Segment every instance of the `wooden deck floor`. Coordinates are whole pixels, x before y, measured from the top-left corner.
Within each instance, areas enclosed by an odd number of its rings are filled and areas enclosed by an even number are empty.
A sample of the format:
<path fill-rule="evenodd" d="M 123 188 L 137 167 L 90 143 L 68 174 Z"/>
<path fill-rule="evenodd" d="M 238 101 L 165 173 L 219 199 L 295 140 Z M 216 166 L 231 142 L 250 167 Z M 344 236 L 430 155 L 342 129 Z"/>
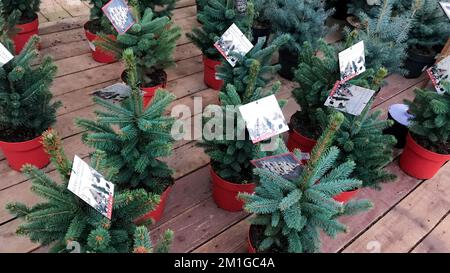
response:
<path fill-rule="evenodd" d="M 335 239 L 324 238 L 322 252 L 450 252 L 450 164 L 446 164 L 432 180 L 422 181 L 409 177 L 400 170 L 396 161 L 387 167 L 398 175 L 398 180 L 385 186 L 382 191 L 363 189 L 357 197 L 371 198 L 375 205 L 373 210 L 355 217 L 348 217 L 341 219 L 351 227 L 349 233 L 340 235 Z M 59 68 L 52 90 L 57 99 L 62 101 L 64 105 L 58 112 L 58 121 L 55 127 L 64 138 L 64 146 L 70 158 L 75 154 L 86 159 L 90 150 L 80 142 L 81 130 L 72 124 L 75 117 L 92 118 L 94 108 L 90 94 L 97 89 L 118 82 L 123 68 L 120 63 L 100 64 L 92 61 L 82 26 L 87 19 L 88 7 L 77 0 L 44 0 L 40 16 L 41 20 L 42 53 L 53 56 Z M 152 227 L 152 236 L 156 237 L 165 229 L 169 228 L 176 232 L 171 252 L 246 252 L 245 243 L 248 227 L 248 213 L 229 213 L 217 208 L 211 196 L 208 168 L 209 159 L 194 142 L 184 141 L 176 144 L 173 156 L 165 160 L 176 170 L 176 182 L 163 218 L 158 224 Z M 40 200 L 30 192 L 30 182 L 20 173 L 10 170 L 0 153 L 0 252 L 43 252 L 48 249 L 31 242 L 26 238 L 16 236 L 14 232 L 21 221 L 10 215 L 4 208 L 7 203 L 19 200 L 31 205 Z M 192 107 L 194 96 L 202 97 L 204 105 L 217 102 L 217 92 L 206 87 L 203 82 L 201 54 L 184 36 L 179 40 L 175 55 L 178 67 L 168 70 L 169 83 L 167 88 L 179 98 L 174 104 L 185 104 Z M 383 109 L 406 98 L 412 98 L 414 88 L 426 84 L 425 76 L 415 79 L 407 79 L 393 74 L 376 99 L 375 108 Z M 178 2 L 173 18 L 186 32 L 199 23 L 195 19 L 195 0 L 182 0 Z M 283 89 L 278 97 L 290 99 L 293 83 L 283 80 Z M 284 112 L 288 120 L 298 107 L 291 98 Z M 49 166 L 44 170 L 52 176 L 57 177 L 53 167 Z"/>

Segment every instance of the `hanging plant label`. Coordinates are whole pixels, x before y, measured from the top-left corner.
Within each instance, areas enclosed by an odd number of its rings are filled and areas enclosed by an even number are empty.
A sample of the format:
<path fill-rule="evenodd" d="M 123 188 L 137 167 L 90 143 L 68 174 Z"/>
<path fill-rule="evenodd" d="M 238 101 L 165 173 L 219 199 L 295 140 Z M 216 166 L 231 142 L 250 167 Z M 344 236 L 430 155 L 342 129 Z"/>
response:
<path fill-rule="evenodd" d="M 337 110 L 357 116 L 361 114 L 375 93 L 375 91 L 354 85 L 350 84 L 346 82 L 337 81 L 332 90 L 325 103 L 325 106 L 336 108 Z"/>
<path fill-rule="evenodd" d="M 341 82 L 345 82 L 357 76 L 366 71 L 365 62 L 365 52 L 364 41 L 362 41 L 339 53 L 339 62 L 341 77 Z"/>
<path fill-rule="evenodd" d="M 106 4 L 102 9 L 105 14 L 119 34 L 124 34 L 134 25 L 135 21 L 132 14 L 130 9 L 127 4 L 124 0 L 112 0 Z"/>
<path fill-rule="evenodd" d="M 240 56 L 245 56 L 253 47 L 253 45 L 236 25 L 233 23 L 227 30 L 214 45 L 219 52 L 223 55 L 233 68 L 235 66 L 238 60 L 237 56 L 242 55 Z"/>
<path fill-rule="evenodd" d="M 114 184 L 106 180 L 102 175 L 92 168 L 80 158 L 75 155 L 73 163 L 72 170 L 68 186 L 68 189 L 103 215 L 109 219 L 111 219 L 113 203 L 114 189 Z"/>
<path fill-rule="evenodd" d="M 436 90 L 439 94 L 441 94 L 445 93 L 444 83 L 446 82 L 450 84 L 450 55 L 445 58 L 436 64 L 427 69 L 427 73 L 431 80 Z"/>
<path fill-rule="evenodd" d="M 442 8 L 449 19 L 450 19 L 450 3 L 444 2 L 439 2 Z"/>
<path fill-rule="evenodd" d="M 0 66 L 2 67 L 7 63 L 13 59 L 14 57 L 4 45 L 0 43 Z"/>
<path fill-rule="evenodd" d="M 241 106 L 240 105 L 239 110 L 246 124 L 246 127 L 249 133 L 251 140 L 255 143 L 265 140 L 289 130 L 288 126 L 281 109 L 275 96 L 272 95 Z"/>
<path fill-rule="evenodd" d="M 281 155 L 270 156 L 255 160 L 252 160 L 251 163 L 257 168 L 265 169 L 276 174 L 281 176 L 286 179 L 293 180 L 299 177 L 301 173 L 302 168 L 302 164 L 300 160 L 292 153 L 279 154 Z"/>
<path fill-rule="evenodd" d="M 106 87 L 99 90 L 97 90 L 92 93 L 93 95 L 108 101 L 115 103 L 120 102 L 124 100 L 129 97 L 131 92 L 131 88 L 127 85 L 124 83 L 117 83 Z"/>

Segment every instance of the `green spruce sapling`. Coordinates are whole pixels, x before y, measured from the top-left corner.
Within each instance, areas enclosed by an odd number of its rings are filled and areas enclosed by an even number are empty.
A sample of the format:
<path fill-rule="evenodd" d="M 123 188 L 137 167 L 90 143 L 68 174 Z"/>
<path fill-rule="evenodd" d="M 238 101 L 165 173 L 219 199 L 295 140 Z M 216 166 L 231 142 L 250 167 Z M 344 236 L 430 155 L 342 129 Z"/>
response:
<path fill-rule="evenodd" d="M 37 45 L 39 42 L 39 37 L 33 36 L 22 51 L 10 61 L 0 68 L 0 140 L 8 142 L 20 142 L 30 140 L 39 136 L 52 125 L 56 122 L 56 111 L 61 104 L 58 100 L 54 102 L 50 88 L 56 74 L 57 68 L 50 57 L 44 57 L 43 61 L 38 66 L 31 66 L 38 56 Z M 6 46 L 9 51 L 13 52 L 13 43 L 7 38 L 5 33 L 2 33 L 2 44 Z"/>
<path fill-rule="evenodd" d="M 37 12 L 39 11 L 40 7 L 41 0 L 2 0 L 3 7 L 2 16 L 7 20 L 12 17 L 15 17 L 17 20 L 17 24 L 22 24 L 29 23 L 34 20 L 38 18 Z"/>
<path fill-rule="evenodd" d="M 345 27 L 344 32 L 346 39 L 350 44 L 354 44 L 360 41 L 364 41 L 365 45 L 366 66 L 376 70 L 382 67 L 386 68 L 391 73 L 406 73 L 402 66 L 406 57 L 407 43 L 408 36 L 411 26 L 411 20 L 409 14 L 400 14 L 396 16 L 392 15 L 393 7 L 393 0 L 383 0 L 382 4 L 377 10 L 376 15 L 372 16 L 362 12 L 358 16 L 363 28 L 351 30 Z"/>
<path fill-rule="evenodd" d="M 112 52 L 119 58 L 123 55 L 124 50 L 128 49 L 132 50 L 136 59 L 137 79 L 141 87 L 151 87 L 161 84 L 165 85 L 167 79 L 167 75 L 164 70 L 174 65 L 173 52 L 176 47 L 176 41 L 181 35 L 181 29 L 172 22 L 167 16 L 161 17 L 156 17 L 153 11 L 149 8 L 142 14 L 138 6 L 131 6 L 134 14 L 136 22 L 127 33 L 117 36 L 116 40 L 111 39 L 102 35 L 103 41 L 97 41 L 98 45 Z"/>
<path fill-rule="evenodd" d="M 131 49 L 126 49 L 123 56 L 128 74 L 128 83 L 131 88 L 131 96 L 120 105 L 117 105 L 99 98 L 95 98 L 95 103 L 103 108 L 96 112 L 96 121 L 81 119 L 76 121 L 79 126 L 89 132 L 83 135 L 83 141 L 89 146 L 95 148 L 101 159 L 100 163 L 103 169 L 108 170 L 108 178 L 117 185 L 118 189 L 129 189 L 142 188 L 149 192 L 159 195 L 173 183 L 172 175 L 173 171 L 167 164 L 160 159 L 171 155 L 174 140 L 171 134 L 171 129 L 175 119 L 163 114 L 174 99 L 175 95 L 163 90 L 158 90 L 151 105 L 147 109 L 143 108 L 139 87 L 136 59 Z"/>
<path fill-rule="evenodd" d="M 57 183 L 41 171 L 29 165 L 23 166 L 23 171 L 32 181 L 31 190 L 37 195 L 42 198 L 41 202 L 31 207 L 21 203 L 9 203 L 6 208 L 17 217 L 24 219 L 24 223 L 20 225 L 16 232 L 20 235 L 27 236 L 34 242 L 44 245 L 52 245 L 51 252 L 69 252 L 73 241 L 80 245 L 80 252 L 95 252 L 110 253 L 119 252 L 123 253 L 132 252 L 134 248 L 149 246 L 147 238 L 142 238 L 145 227 L 137 228 L 133 221 L 153 207 L 156 200 L 143 190 L 126 191 L 116 191 L 114 197 L 112 220 L 108 219 L 67 189 L 71 173 L 72 164 L 67 158 L 62 148 L 60 139 L 55 131 L 50 130 L 43 133 L 43 143 L 46 150 L 51 155 L 51 159 L 60 176 L 62 183 Z M 167 231 L 162 242 L 165 249 L 172 236 L 171 232 Z M 98 170 L 100 166 L 94 161 L 94 168 Z M 135 246 L 133 246 L 133 238 L 136 234 Z"/>
<path fill-rule="evenodd" d="M 353 160 L 356 164 L 353 176 L 363 181 L 363 187 L 371 187 L 379 189 L 379 183 L 392 181 L 395 177 L 383 168 L 393 160 L 393 146 L 396 140 L 392 135 L 383 135 L 383 130 L 393 124 L 389 121 L 379 120 L 381 111 L 370 112 L 371 102 L 359 116 L 353 116 L 345 113 L 345 119 L 340 129 L 337 133 L 333 144 L 342 151 L 338 160 L 341 163 L 348 160 Z M 291 117 L 291 125 L 294 130 L 314 139 L 318 138 L 327 125 L 328 121 L 328 116 L 333 110 L 326 107 L 324 103 L 335 83 L 340 77 L 337 49 L 321 40 L 318 44 L 322 56 L 316 56 L 311 46 L 305 42 L 300 57 L 300 64 L 296 73 L 296 80 L 300 86 L 293 90 L 294 97 L 301 109 Z M 359 86 L 378 91 L 388 71 L 382 68 L 377 71 L 369 68 L 364 73 L 351 80 L 350 83 Z"/>
<path fill-rule="evenodd" d="M 210 118 L 205 118 L 205 127 L 209 124 L 232 124 L 235 132 L 231 138 L 228 133 L 229 128 L 218 132 L 213 132 L 211 137 L 204 135 L 202 140 L 199 144 L 211 158 L 211 164 L 213 169 L 221 178 L 233 183 L 241 184 L 250 183 L 252 180 L 252 167 L 250 160 L 263 157 L 266 153 L 261 150 L 261 143 L 253 144 L 245 128 L 245 125 L 239 113 L 238 106 L 252 102 L 264 97 L 277 93 L 280 89 L 281 84 L 278 82 L 273 85 L 271 89 L 265 90 L 261 87 L 255 88 L 261 66 L 258 60 L 253 59 L 248 71 L 248 80 L 245 91 L 241 92 L 234 85 L 229 84 L 219 92 L 219 97 L 221 105 L 211 105 L 208 109 L 212 109 L 214 113 L 219 113 Z M 279 103 L 282 106 L 284 102 Z"/>
<path fill-rule="evenodd" d="M 441 154 L 450 154 L 450 83 L 445 83 L 445 92 L 441 95 L 434 90 L 422 89 L 417 89 L 415 92 L 416 96 L 413 101 L 404 101 L 409 107 L 409 111 L 413 116 L 409 130 L 414 140 L 419 144 L 429 150 Z"/>
<path fill-rule="evenodd" d="M 198 19 L 203 25 L 200 27 L 193 28 L 191 33 L 186 34 L 189 39 L 201 50 L 204 55 L 210 59 L 216 60 L 220 60 L 220 54 L 214 46 L 214 44 L 233 23 L 237 25 L 237 26 L 250 41 L 251 39 L 251 27 L 253 22 L 254 12 L 253 2 L 248 1 L 246 14 L 245 16 L 241 16 L 236 9 L 234 0 L 208 0 L 203 9 L 198 15 Z"/>
<path fill-rule="evenodd" d="M 334 237 L 339 233 L 346 232 L 348 227 L 338 221 L 338 217 L 344 215 L 352 215 L 371 208 L 372 204 L 367 200 L 352 201 L 345 204 L 335 201 L 332 197 L 341 193 L 361 186 L 361 181 L 350 177 L 355 165 L 351 160 L 338 165 L 336 160 L 339 156 L 339 148 L 331 147 L 335 135 L 344 119 L 342 113 L 334 113 L 330 118 L 329 124 L 313 150 L 311 157 L 298 178 L 290 180 L 264 169 L 255 169 L 255 173 L 259 178 L 259 182 L 254 194 L 239 194 L 240 198 L 245 202 L 245 210 L 256 215 L 252 220 L 250 239 L 259 252 L 271 252 L 310 253 L 319 252 L 321 248 L 321 239 L 320 230 L 329 236 Z M 297 157 L 302 158 L 300 153 L 297 149 L 295 153 Z"/>

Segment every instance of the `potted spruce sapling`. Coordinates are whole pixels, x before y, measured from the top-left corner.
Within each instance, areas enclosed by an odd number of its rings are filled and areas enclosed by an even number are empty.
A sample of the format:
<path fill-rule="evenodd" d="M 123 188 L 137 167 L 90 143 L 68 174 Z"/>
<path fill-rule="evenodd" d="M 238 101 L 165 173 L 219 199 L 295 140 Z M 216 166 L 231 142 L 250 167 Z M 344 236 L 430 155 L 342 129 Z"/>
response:
<path fill-rule="evenodd" d="M 211 158 L 211 176 L 213 187 L 213 197 L 217 205 L 222 208 L 229 211 L 238 211 L 242 210 L 242 202 L 236 198 L 238 192 L 253 192 L 255 186 L 253 180 L 251 160 L 265 156 L 266 152 L 262 150 L 261 142 L 254 144 L 250 138 L 241 115 L 239 113 L 239 106 L 249 103 L 276 93 L 280 90 L 280 83 L 276 82 L 270 89 L 264 89 L 262 81 L 265 73 L 259 73 L 264 69 L 271 69 L 270 63 L 266 62 L 259 62 L 267 58 L 257 59 L 251 58 L 239 63 L 249 64 L 249 66 L 237 66 L 229 72 L 240 71 L 241 73 L 233 73 L 229 74 L 225 81 L 230 82 L 220 91 L 219 96 L 221 105 L 211 105 L 205 110 L 215 113 L 221 113 L 204 118 L 204 122 L 205 126 L 211 126 L 215 124 L 223 124 L 224 120 L 227 126 L 232 125 L 234 134 L 230 137 L 229 133 L 230 128 L 217 132 L 212 132 L 212 136 L 204 135 L 202 140 L 199 144 Z M 273 52 L 276 51 L 277 46 L 273 47 L 268 46 L 264 51 L 269 60 Z M 264 42 L 262 39 L 255 48 L 261 48 Z M 238 75 L 244 75 L 245 81 L 241 82 Z M 242 83 L 239 85 L 232 85 L 235 80 Z M 253 56 L 251 51 L 248 56 Z M 285 102 L 279 102 L 282 106 Z M 264 56 L 256 54 L 258 57 Z"/>
<path fill-rule="evenodd" d="M 251 27 L 253 22 L 254 12 L 254 7 L 251 1 L 247 2 L 245 13 L 240 13 L 237 9 L 234 0 L 210 0 L 205 3 L 204 9 L 198 14 L 198 19 L 203 25 L 200 27 L 193 28 L 191 33 L 187 33 L 187 37 L 203 52 L 204 74 L 204 81 L 206 85 L 216 90 L 220 90 L 223 84 L 221 80 L 216 78 L 216 67 L 221 64 L 222 57 L 218 50 L 214 47 L 214 44 L 233 23 L 240 29 L 245 36 L 251 40 Z"/>
<path fill-rule="evenodd" d="M 56 111 L 61 103 L 52 99 L 52 94 L 49 89 L 54 79 L 57 68 L 50 57 L 45 57 L 40 65 L 34 66 L 30 65 L 39 56 L 36 47 L 39 41 L 39 36 L 33 36 L 29 41 L 21 53 L 0 68 L 0 146 L 7 160 L 10 167 L 15 170 L 20 170 L 22 166 L 27 163 L 32 164 L 41 169 L 49 163 L 49 158 L 47 154 L 44 150 L 41 143 L 41 134 L 56 122 Z M 3 39 L 3 43 L 10 51 L 14 47 L 11 41 L 7 39 Z"/>
<path fill-rule="evenodd" d="M 11 33 L 15 46 L 15 53 L 19 54 L 33 35 L 38 35 L 39 22 L 37 12 L 39 11 L 41 0 L 2 0 L 3 7 L 2 12 L 2 17 L 7 21 L 11 22 L 12 21 L 16 23 Z"/>
<path fill-rule="evenodd" d="M 174 140 L 171 134 L 174 119 L 163 114 L 174 99 L 174 95 L 162 90 L 157 91 L 152 104 L 145 110 L 142 104 L 142 97 L 138 86 L 139 78 L 136 61 L 131 48 L 124 51 L 124 60 L 126 64 L 128 83 L 132 90 L 131 96 L 119 106 L 96 97 L 95 103 L 103 108 L 102 112 L 97 112 L 96 120 L 77 119 L 76 123 L 82 128 L 88 131 L 83 137 L 83 142 L 101 152 L 101 159 L 100 163 L 103 169 L 107 169 L 111 176 L 111 180 L 120 189 L 130 189 L 141 188 L 152 194 L 160 196 L 160 200 L 157 207 L 142 217 L 138 221 L 146 220 L 151 218 L 155 221 L 159 220 L 162 216 L 173 182 L 173 170 L 160 159 L 171 155 Z"/>
<path fill-rule="evenodd" d="M 336 201 L 332 197 L 348 190 L 360 187 L 363 182 L 350 176 L 355 166 L 355 162 L 349 161 L 339 164 L 336 161 L 339 156 L 339 148 L 332 146 L 333 138 L 344 119 L 342 113 L 335 113 L 330 118 L 329 126 L 324 131 L 312 153 L 311 158 L 303 168 L 298 177 L 287 179 L 268 170 L 258 168 L 254 170 L 259 179 L 254 194 L 241 193 L 239 197 L 245 201 L 245 210 L 256 215 L 251 221 L 248 239 L 248 250 L 252 253 L 258 252 L 262 253 L 267 252 L 312 253 L 319 252 L 321 248 L 321 232 L 333 238 L 338 234 L 347 231 L 347 227 L 338 220 L 338 216 L 356 214 L 371 208 L 372 204 L 367 200 L 352 201 L 346 204 Z M 297 149 L 294 154 L 300 159 L 301 155 Z"/>
<path fill-rule="evenodd" d="M 156 90 L 166 87 L 167 81 L 167 74 L 164 70 L 176 64 L 173 58 L 173 52 L 176 47 L 176 41 L 181 35 L 181 29 L 172 22 L 167 16 L 157 17 L 151 9 L 146 9 L 142 15 L 138 6 L 131 6 L 134 11 L 136 23 L 124 34 L 118 35 L 116 40 L 101 36 L 105 39 L 96 43 L 100 46 L 114 52 L 117 57 L 121 56 L 124 50 L 128 49 L 132 50 L 136 59 L 137 79 L 141 89 L 144 93 L 144 106 L 148 106 L 155 94 Z M 122 74 L 122 78 L 126 83 L 128 70 L 125 70 Z"/>
<path fill-rule="evenodd" d="M 134 224 L 133 220 L 143 214 L 144 210 L 153 207 L 154 201 L 152 197 L 143 190 L 131 190 L 116 191 L 114 195 L 113 212 L 110 220 L 93 208 L 68 189 L 68 185 L 71 174 L 72 163 L 67 158 L 61 146 L 61 141 L 57 133 L 53 130 L 49 130 L 43 133 L 43 143 L 45 148 L 51 156 L 52 161 L 60 177 L 62 183 L 58 183 L 43 172 L 29 165 L 23 166 L 23 171 L 32 181 L 31 191 L 41 198 L 40 202 L 33 206 L 29 207 L 25 204 L 17 202 L 8 204 L 7 208 L 10 212 L 25 221 L 15 230 L 18 235 L 29 237 L 31 241 L 44 245 L 51 245 L 50 252 L 71 252 L 73 248 L 73 242 L 77 242 L 80 246 L 79 252 L 114 253 L 144 253 L 151 252 L 151 243 L 149 239 L 148 230 L 144 226 L 138 227 Z M 172 231 L 166 231 L 159 245 L 155 246 L 156 251 L 167 252 L 173 236 Z M 99 167 L 94 159 L 92 167 Z"/>
<path fill-rule="evenodd" d="M 279 51 L 279 62 L 281 65 L 280 75 L 287 79 L 292 80 L 294 76 L 294 70 L 298 64 L 298 58 L 300 51 L 301 45 L 306 41 L 315 46 L 318 38 L 323 38 L 334 28 L 329 28 L 325 23 L 326 19 L 333 13 L 332 9 L 326 10 L 324 1 L 296 0 L 275 0 L 269 2 L 265 12 L 270 20 L 272 28 L 276 35 L 287 33 L 292 36 L 292 41 L 284 46 Z"/>
<path fill-rule="evenodd" d="M 318 42 L 322 56 L 316 56 L 311 46 L 306 43 L 303 47 L 299 67 L 296 73 L 296 80 L 300 85 L 292 91 L 294 98 L 300 106 L 301 110 L 297 111 L 291 118 L 291 128 L 287 144 L 289 150 L 299 149 L 303 152 L 310 153 L 316 144 L 316 140 L 327 126 L 329 113 L 336 110 L 323 105 L 336 81 L 340 76 L 340 72 L 336 49 L 331 45 L 327 45 L 323 40 Z M 369 102 L 361 114 L 356 116 L 345 113 L 343 124 L 337 132 L 333 144 L 341 150 L 340 156 L 336 162 L 341 163 L 352 159 L 356 164 L 352 177 L 356 177 L 363 182 L 362 186 L 380 189 L 381 183 L 393 181 L 395 176 L 383 168 L 393 160 L 393 146 L 397 142 L 393 136 L 385 134 L 383 130 L 391 126 L 393 121 L 379 120 L 381 111 L 370 112 L 371 102 Z M 388 71 L 382 68 L 375 72 L 373 69 L 368 68 L 364 73 L 348 81 L 354 85 L 374 90 L 379 90 Z M 336 200 L 345 202 L 352 198 L 358 189 L 355 189 L 335 196 Z"/>
<path fill-rule="evenodd" d="M 407 70 L 406 77 L 411 78 L 416 78 L 420 76 L 425 68 L 434 64 L 436 55 L 440 51 L 450 35 L 450 27 L 448 19 L 437 0 L 428 0 L 422 1 L 416 0 L 414 1 L 410 1 L 410 11 L 412 20 L 411 29 L 409 33 L 407 43 L 408 45 L 407 58 L 405 62 L 405 69 Z"/>
<path fill-rule="evenodd" d="M 365 56 L 366 66 L 376 70 L 382 67 L 386 68 L 391 73 L 396 73 L 405 74 L 406 72 L 403 66 L 406 56 L 408 35 L 411 27 L 411 19 L 407 12 L 393 16 L 393 6 L 394 0 L 382 0 L 382 4 L 377 7 L 374 15 L 369 15 L 363 12 L 359 13 L 358 17 L 361 22 L 361 28 L 352 30 L 348 28 L 344 28 L 344 32 L 345 40 L 350 44 L 354 44 L 360 41 L 364 41 L 365 47 Z"/>
<path fill-rule="evenodd" d="M 413 116 L 410 121 L 409 130 L 405 148 L 400 159 L 400 167 L 408 174 L 419 179 L 431 179 L 450 158 L 450 82 L 443 84 L 445 91 L 441 95 L 434 90 L 422 89 L 415 90 L 416 98 L 412 101 L 404 101 L 409 107 L 409 111 Z"/>
<path fill-rule="evenodd" d="M 88 1 L 91 7 L 90 10 L 90 16 L 89 21 L 84 24 L 84 28 L 86 37 L 88 41 L 92 53 L 92 57 L 96 62 L 103 63 L 111 63 L 116 61 L 117 59 L 113 53 L 95 45 L 94 42 L 101 39 L 99 35 L 101 33 L 108 36 L 111 39 L 115 39 L 117 32 L 102 9 L 104 6 L 110 2 L 110 0 L 82 0 L 84 1 Z"/>

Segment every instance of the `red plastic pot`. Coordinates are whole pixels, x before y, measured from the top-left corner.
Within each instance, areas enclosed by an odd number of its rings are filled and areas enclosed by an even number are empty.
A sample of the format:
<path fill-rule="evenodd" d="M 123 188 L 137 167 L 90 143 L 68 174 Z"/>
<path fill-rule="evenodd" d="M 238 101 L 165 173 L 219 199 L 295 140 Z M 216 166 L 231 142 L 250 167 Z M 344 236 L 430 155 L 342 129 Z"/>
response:
<path fill-rule="evenodd" d="M 216 78 L 216 66 L 220 65 L 222 61 L 218 61 L 210 59 L 205 56 L 203 56 L 204 70 L 204 81 L 207 86 L 211 88 L 216 90 L 220 90 L 221 89 L 223 85 L 223 81 Z"/>
<path fill-rule="evenodd" d="M 211 166 L 210 170 L 213 186 L 213 198 L 216 203 L 219 207 L 228 211 L 235 212 L 243 210 L 243 201 L 237 198 L 238 193 L 253 193 L 255 189 L 255 183 L 243 184 L 238 184 L 229 182 L 219 177 Z"/>
<path fill-rule="evenodd" d="M 313 149 L 317 142 L 317 141 L 306 137 L 302 135 L 296 131 L 292 129 L 289 132 L 288 142 L 287 143 L 287 147 L 291 152 L 295 149 L 299 149 L 304 153 L 311 153 L 312 149 Z"/>
<path fill-rule="evenodd" d="M 429 179 L 433 177 L 446 162 L 450 160 L 450 155 L 439 154 L 428 150 L 418 144 L 412 137 L 410 133 L 408 133 L 405 148 L 401 156 L 399 164 L 401 169 L 406 173 L 411 176 L 420 179 Z"/>
<path fill-rule="evenodd" d="M 141 223 L 145 221 L 147 221 L 151 218 L 153 222 L 154 223 L 158 222 L 162 217 L 168 199 L 172 188 L 170 185 L 161 195 L 160 198 L 160 202 L 156 207 L 155 209 L 149 212 L 135 221 L 137 223 Z"/>
<path fill-rule="evenodd" d="M 0 141 L 0 147 L 3 151 L 9 165 L 13 170 L 20 171 L 20 170 L 24 164 L 32 164 L 38 168 L 42 168 L 49 164 L 50 160 L 49 156 L 44 149 L 42 143 L 42 137 L 40 136 L 31 140 L 22 142 L 6 142 Z"/>
<path fill-rule="evenodd" d="M 167 87 L 166 86 L 166 82 L 163 83 L 152 87 L 145 87 L 147 88 L 141 87 L 141 89 L 144 93 L 143 98 L 143 103 L 144 107 L 147 107 L 152 100 L 158 89 Z"/>
<path fill-rule="evenodd" d="M 36 15 L 36 19 L 29 23 L 16 25 L 16 27 L 19 31 L 17 34 L 12 37 L 12 39 L 15 45 L 16 54 L 19 54 L 25 46 L 26 44 L 33 35 L 38 35 L 39 21 L 37 16 Z"/>
<path fill-rule="evenodd" d="M 256 249 L 253 245 L 251 239 L 251 234 L 250 236 L 251 231 L 251 227 L 250 227 L 248 232 L 247 241 L 247 252 L 252 254 L 257 253 Z"/>
<path fill-rule="evenodd" d="M 89 43 L 89 45 L 91 49 L 93 59 L 97 62 L 102 63 L 111 63 L 117 61 L 117 59 L 114 53 L 105 50 L 94 45 L 94 41 L 99 40 L 100 40 L 100 37 L 88 30 L 88 27 L 87 27 L 90 22 L 87 22 L 84 26 L 86 37 Z M 108 35 L 108 37 L 112 39 L 116 39 L 117 38 L 113 35 Z"/>
<path fill-rule="evenodd" d="M 353 198 L 356 193 L 358 193 L 359 189 L 356 190 L 344 192 L 340 194 L 333 197 L 333 199 L 339 202 L 346 203 L 351 199 Z"/>

